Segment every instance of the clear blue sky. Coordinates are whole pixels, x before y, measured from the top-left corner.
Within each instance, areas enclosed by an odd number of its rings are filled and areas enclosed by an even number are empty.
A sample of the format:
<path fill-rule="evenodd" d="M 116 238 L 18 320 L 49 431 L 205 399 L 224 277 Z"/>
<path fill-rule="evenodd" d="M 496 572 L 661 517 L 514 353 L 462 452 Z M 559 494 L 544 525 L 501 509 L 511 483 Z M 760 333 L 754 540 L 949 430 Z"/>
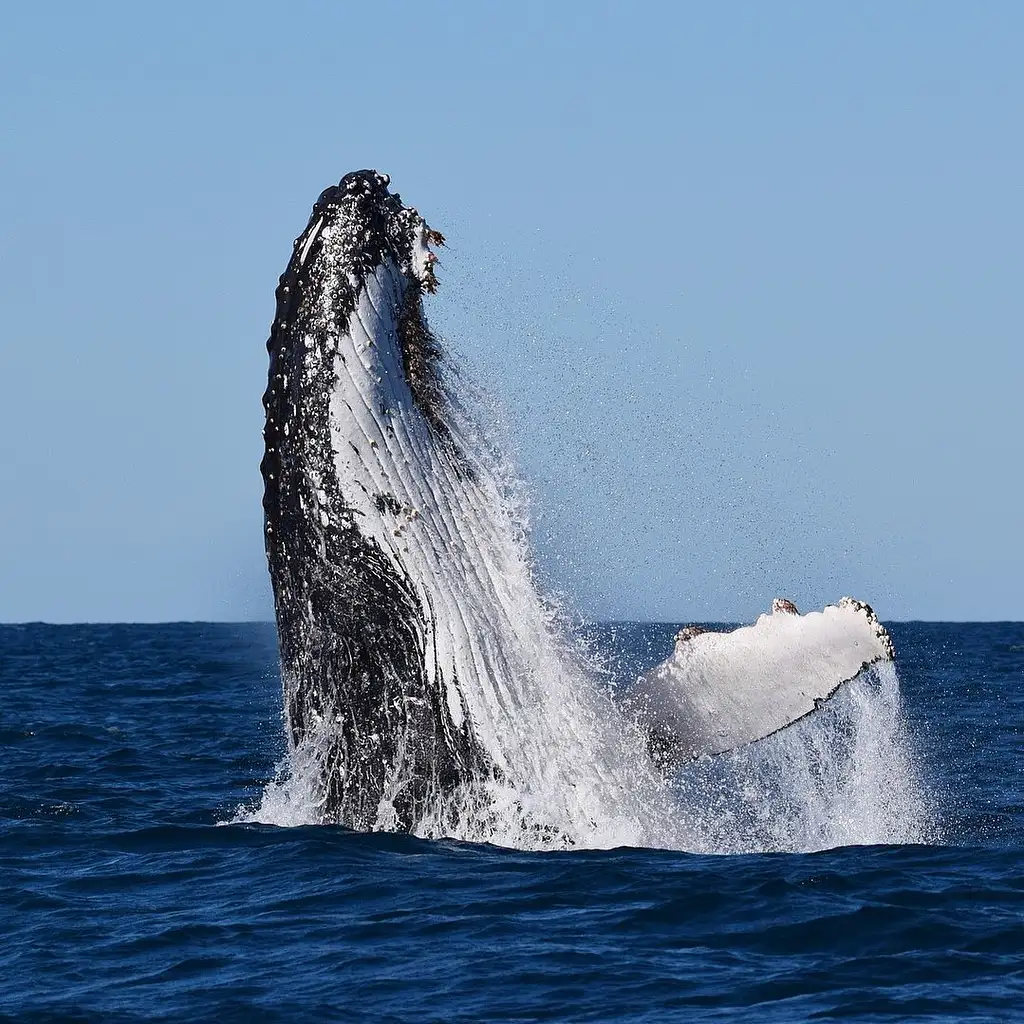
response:
<path fill-rule="evenodd" d="M 266 341 L 277 277 L 320 189 L 351 168 L 376 167 L 451 240 L 431 317 L 505 405 L 535 497 L 538 547 L 546 576 L 592 614 L 670 619 L 747 619 L 781 593 L 812 606 L 849 592 L 873 602 L 884 618 L 1024 618 L 1022 268 L 1024 229 L 1024 5 L 1017 2 L 750 3 L 48 3 L 8 5 L 0 41 L 2 267 L 0 620 L 120 620 L 270 617 L 262 550 L 259 464 Z"/>

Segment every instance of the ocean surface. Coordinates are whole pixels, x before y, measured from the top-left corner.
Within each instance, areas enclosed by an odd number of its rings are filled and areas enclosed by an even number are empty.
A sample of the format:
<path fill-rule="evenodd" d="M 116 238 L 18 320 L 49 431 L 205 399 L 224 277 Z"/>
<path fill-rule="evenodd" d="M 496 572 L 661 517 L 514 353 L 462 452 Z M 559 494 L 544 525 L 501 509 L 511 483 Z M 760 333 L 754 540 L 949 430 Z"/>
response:
<path fill-rule="evenodd" d="M 891 784 L 861 785 L 857 756 L 816 761 L 814 828 L 782 757 L 765 758 L 752 789 L 748 764 L 736 813 L 704 806 L 702 814 L 718 814 L 710 841 L 735 855 L 631 848 L 540 853 L 334 828 L 261 824 L 257 810 L 285 754 L 274 633 L 271 625 L 227 624 L 0 626 L 0 1020 L 729 1021 L 1024 1021 L 1024 624 L 895 623 L 899 706 L 876 702 L 873 714 L 899 715 L 900 748 L 871 746 L 875 761 L 905 760 L 921 842 L 873 843 L 871 799 L 882 807 Z M 593 628 L 624 676 L 665 657 L 675 626 L 628 624 Z M 834 787 L 840 832 L 831 832 L 821 775 L 845 773 Z M 818 850 L 812 837 L 844 835 L 849 843 Z"/>

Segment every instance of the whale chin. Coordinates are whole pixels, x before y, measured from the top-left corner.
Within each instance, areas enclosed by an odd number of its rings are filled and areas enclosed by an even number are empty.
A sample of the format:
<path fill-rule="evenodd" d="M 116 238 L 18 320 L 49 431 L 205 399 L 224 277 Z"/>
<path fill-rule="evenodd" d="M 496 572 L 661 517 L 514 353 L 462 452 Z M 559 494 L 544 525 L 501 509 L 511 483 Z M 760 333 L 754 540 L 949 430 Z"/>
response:
<path fill-rule="evenodd" d="M 892 654 L 887 636 L 868 606 L 849 600 L 802 617 L 786 602 L 751 626 L 728 633 L 682 631 L 672 655 L 631 687 L 622 712 L 597 682 L 597 672 L 564 641 L 535 583 L 525 533 L 503 461 L 489 448 L 464 401 L 461 379 L 425 320 L 422 297 L 437 287 L 435 250 L 444 238 L 389 189 L 390 178 L 369 170 L 350 173 L 320 195 L 280 280 L 270 337 L 263 472 L 266 550 L 274 594 L 287 729 L 292 752 L 315 762 L 317 820 L 362 829 L 402 829 L 429 835 L 455 835 L 456 823 L 512 816 L 539 845 L 618 821 L 608 843 L 640 842 L 645 794 L 656 791 L 661 774 L 636 739 L 638 721 L 663 765 L 757 741 L 809 713 L 864 666 Z M 474 833 L 459 825 L 462 837 L 490 837 L 484 826 Z"/>

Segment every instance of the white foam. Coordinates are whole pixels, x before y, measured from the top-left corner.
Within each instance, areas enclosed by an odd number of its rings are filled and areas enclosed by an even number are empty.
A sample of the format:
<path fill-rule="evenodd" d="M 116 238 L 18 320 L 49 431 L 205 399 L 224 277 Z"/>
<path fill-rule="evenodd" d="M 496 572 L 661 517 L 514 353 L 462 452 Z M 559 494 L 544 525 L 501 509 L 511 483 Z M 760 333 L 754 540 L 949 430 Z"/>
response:
<path fill-rule="evenodd" d="M 922 779 L 904 717 L 898 678 L 892 662 L 872 667 L 845 686 L 826 708 L 777 735 L 731 753 L 690 762 L 642 813 L 635 829 L 621 829 L 621 823 L 594 821 L 568 836 L 538 834 L 530 803 L 511 790 L 494 787 L 486 816 L 467 799 L 453 829 L 448 808 L 437 808 L 421 822 L 415 833 L 426 838 L 452 838 L 529 849 L 644 846 L 707 854 L 805 852 L 854 845 L 940 842 L 942 837 L 936 805 Z M 256 806 L 240 808 L 230 821 L 265 823 L 287 828 L 320 821 L 317 747 L 327 746 L 321 736 L 295 751 L 279 766 L 278 777 L 268 784 Z M 553 748 L 567 743 L 555 723 L 544 735 Z M 606 767 L 604 785 L 615 787 L 615 773 Z M 565 781 L 549 776 L 546 785 L 561 786 Z M 618 777 L 619 786 L 628 785 L 628 778 Z M 540 793 L 545 782 L 534 780 Z"/>

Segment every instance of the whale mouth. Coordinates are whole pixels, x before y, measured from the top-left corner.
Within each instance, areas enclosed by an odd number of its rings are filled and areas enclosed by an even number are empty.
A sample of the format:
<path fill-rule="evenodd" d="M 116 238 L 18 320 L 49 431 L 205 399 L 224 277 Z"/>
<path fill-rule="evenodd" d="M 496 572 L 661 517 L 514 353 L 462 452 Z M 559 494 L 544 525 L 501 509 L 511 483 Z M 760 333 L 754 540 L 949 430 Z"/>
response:
<path fill-rule="evenodd" d="M 389 191 L 390 177 L 373 170 L 361 170 L 348 173 L 336 184 L 324 189 L 314 204 L 307 227 L 294 243 L 300 267 L 313 263 L 325 239 L 336 235 L 341 243 L 335 247 L 335 257 L 343 260 L 348 271 L 359 276 L 367 274 L 390 257 L 396 259 L 403 270 L 412 271 L 413 246 L 417 237 L 429 230 L 416 210 L 404 206 L 399 195 Z"/>

